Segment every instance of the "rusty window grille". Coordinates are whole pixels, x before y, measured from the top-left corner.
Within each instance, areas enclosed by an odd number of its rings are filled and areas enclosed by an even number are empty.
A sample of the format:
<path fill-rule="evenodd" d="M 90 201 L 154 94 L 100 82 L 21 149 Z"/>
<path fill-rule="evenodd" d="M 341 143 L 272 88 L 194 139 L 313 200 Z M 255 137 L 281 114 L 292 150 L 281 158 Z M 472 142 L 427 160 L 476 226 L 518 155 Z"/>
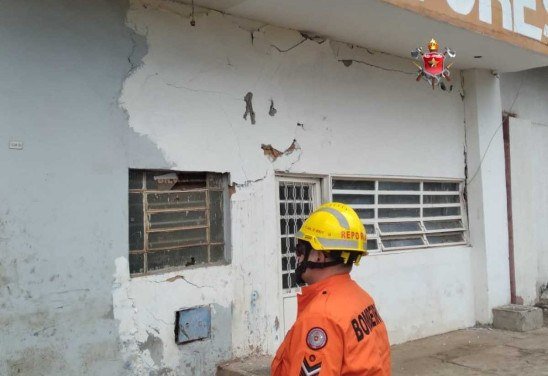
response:
<path fill-rule="evenodd" d="M 319 205 L 319 182 L 302 179 L 285 180 L 279 180 L 279 208 L 281 249 L 282 275 L 282 287 L 286 292 L 296 287 L 295 276 L 296 261 L 295 250 L 296 241 L 294 236 L 310 213 Z"/>
<path fill-rule="evenodd" d="M 138 170 L 130 169 L 129 174 L 129 264 L 131 276 L 145 275 L 203 264 L 219 263 L 226 260 L 225 249 L 227 230 L 228 184 L 226 175 L 215 173 L 191 173 L 157 170 Z"/>

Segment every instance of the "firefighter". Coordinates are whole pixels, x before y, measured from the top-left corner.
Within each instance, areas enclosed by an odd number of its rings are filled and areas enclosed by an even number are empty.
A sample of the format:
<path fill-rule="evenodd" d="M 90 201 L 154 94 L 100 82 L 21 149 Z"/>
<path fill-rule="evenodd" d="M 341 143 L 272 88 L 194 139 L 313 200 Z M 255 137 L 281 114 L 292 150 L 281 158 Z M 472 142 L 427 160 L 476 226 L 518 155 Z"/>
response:
<path fill-rule="evenodd" d="M 271 376 L 305 376 L 310 375 L 329 376 L 333 375 L 352 376 L 383 376 L 390 375 L 390 350 L 386 327 L 370 295 L 351 279 L 349 274 L 354 264 L 358 264 L 362 256 L 366 255 L 366 235 L 364 227 L 355 211 L 349 206 L 339 203 L 328 203 L 321 206 L 309 216 L 295 236 L 298 240 L 295 252 L 299 260 L 295 272 L 298 284 L 303 285 L 301 294 L 297 295 L 298 303 L 297 319 L 280 346 L 272 363 Z"/>

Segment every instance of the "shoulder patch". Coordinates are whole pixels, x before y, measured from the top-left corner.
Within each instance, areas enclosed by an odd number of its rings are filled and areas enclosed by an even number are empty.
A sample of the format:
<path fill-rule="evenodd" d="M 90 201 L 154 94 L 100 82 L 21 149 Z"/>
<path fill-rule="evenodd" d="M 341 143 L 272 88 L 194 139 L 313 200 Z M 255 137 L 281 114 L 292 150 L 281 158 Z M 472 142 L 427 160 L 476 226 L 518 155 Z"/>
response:
<path fill-rule="evenodd" d="M 322 328 L 316 327 L 315 327 L 308 332 L 306 340 L 308 347 L 313 350 L 318 350 L 322 348 L 326 345 L 327 341 L 327 336 L 326 332 Z"/>

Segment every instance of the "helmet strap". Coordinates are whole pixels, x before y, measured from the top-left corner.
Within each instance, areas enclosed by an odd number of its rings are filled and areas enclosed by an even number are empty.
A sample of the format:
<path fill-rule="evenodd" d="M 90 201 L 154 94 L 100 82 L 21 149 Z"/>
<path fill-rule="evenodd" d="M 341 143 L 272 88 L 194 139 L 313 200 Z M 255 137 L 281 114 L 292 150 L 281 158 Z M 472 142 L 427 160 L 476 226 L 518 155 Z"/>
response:
<path fill-rule="evenodd" d="M 311 248 L 307 247 L 304 253 L 304 258 L 302 262 L 296 267 L 295 272 L 296 282 L 298 286 L 302 286 L 306 284 L 302 277 L 308 266 L 308 256 L 309 258 Z"/>
<path fill-rule="evenodd" d="M 307 267 L 311 268 L 312 269 L 321 269 L 336 265 L 341 264 L 345 261 L 342 260 L 334 260 L 332 261 L 320 263 L 321 262 L 315 262 L 307 261 Z"/>
<path fill-rule="evenodd" d="M 313 269 L 322 269 L 333 266 L 345 263 L 344 259 L 340 259 L 326 262 L 314 262 L 308 260 L 312 248 L 308 246 L 305 252 L 303 261 L 299 264 L 295 270 L 295 274 L 296 280 L 297 285 L 302 286 L 307 283 L 301 277 L 308 268 Z"/>

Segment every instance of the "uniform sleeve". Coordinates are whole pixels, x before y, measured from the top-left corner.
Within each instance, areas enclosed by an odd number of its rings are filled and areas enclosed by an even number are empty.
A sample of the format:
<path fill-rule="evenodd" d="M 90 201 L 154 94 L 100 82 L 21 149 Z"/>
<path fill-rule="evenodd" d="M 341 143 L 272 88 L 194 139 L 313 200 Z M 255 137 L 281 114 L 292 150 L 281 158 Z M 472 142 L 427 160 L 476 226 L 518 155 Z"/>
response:
<path fill-rule="evenodd" d="M 317 317 L 319 318 L 302 317 L 294 324 L 292 336 L 284 355 L 289 371 L 286 376 L 340 376 L 343 357 L 343 332 L 333 319 Z"/>

